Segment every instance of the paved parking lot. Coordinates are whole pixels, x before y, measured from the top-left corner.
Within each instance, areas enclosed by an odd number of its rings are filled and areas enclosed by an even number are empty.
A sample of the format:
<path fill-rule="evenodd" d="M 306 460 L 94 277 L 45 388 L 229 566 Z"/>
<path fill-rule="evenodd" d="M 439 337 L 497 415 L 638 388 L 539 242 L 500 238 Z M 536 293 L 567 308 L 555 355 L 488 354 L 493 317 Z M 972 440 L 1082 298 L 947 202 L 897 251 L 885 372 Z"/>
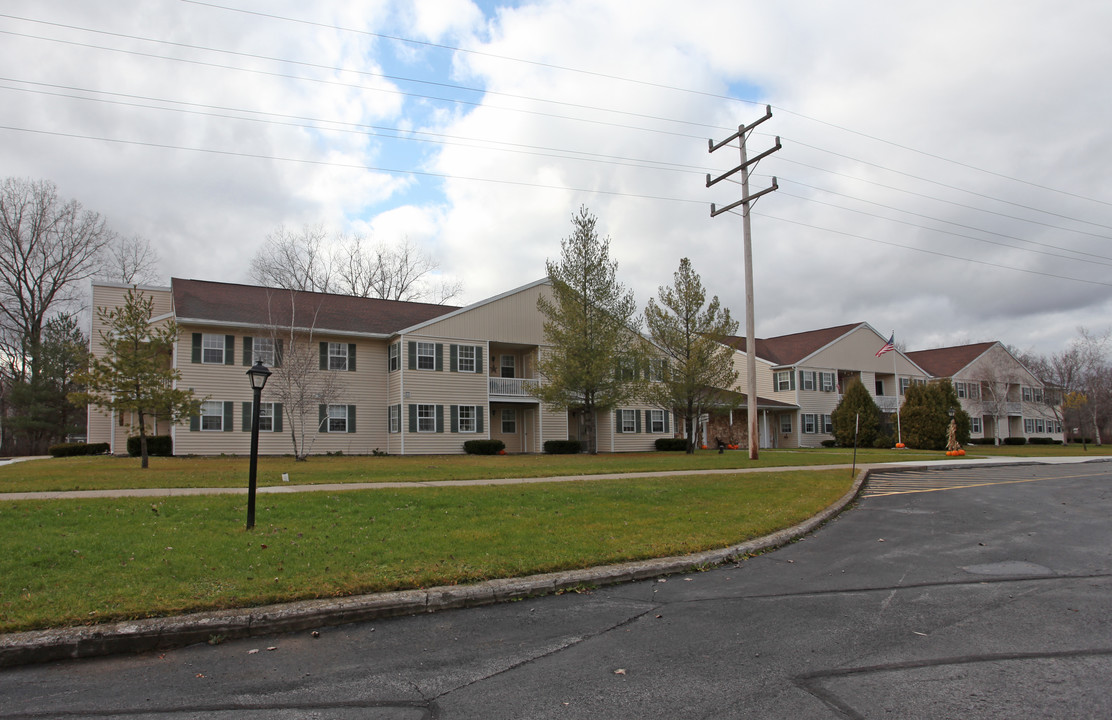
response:
<path fill-rule="evenodd" d="M 1093 464 L 938 470 L 877 475 L 852 509 L 801 541 L 740 563 L 703 572 L 471 609 L 323 629 L 316 638 L 308 632 L 151 654 L 18 668 L 0 672 L 0 718 L 92 717 L 111 718 L 799 718 L 1091 718 L 1112 717 L 1112 464 Z"/>

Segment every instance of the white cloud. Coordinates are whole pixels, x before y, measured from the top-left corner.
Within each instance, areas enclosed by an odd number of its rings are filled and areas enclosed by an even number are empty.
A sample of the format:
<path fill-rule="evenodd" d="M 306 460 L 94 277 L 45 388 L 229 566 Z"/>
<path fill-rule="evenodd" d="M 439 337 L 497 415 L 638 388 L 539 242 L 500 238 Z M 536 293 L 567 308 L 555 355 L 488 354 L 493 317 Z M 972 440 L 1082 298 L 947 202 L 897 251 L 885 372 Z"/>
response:
<path fill-rule="evenodd" d="M 0 63 L 13 79 L 269 113 L 267 124 L 211 116 L 244 114 L 192 106 L 200 115 L 52 97 L 42 87 L 3 81 L 0 93 L 0 126 L 262 156 L 203 153 L 1 129 L 6 174 L 54 180 L 62 192 L 103 213 L 122 234 L 142 233 L 159 244 L 165 274 L 242 281 L 249 258 L 274 226 L 319 222 L 390 241 L 407 237 L 440 257 L 443 273 L 462 279 L 470 302 L 542 276 L 581 204 L 595 212 L 625 281 L 643 304 L 688 255 L 710 291 L 743 318 L 740 216 L 709 217 L 709 202 L 725 204 L 741 196 L 736 183 L 704 188 L 704 176 L 737 164 L 735 148 L 708 154 L 706 144 L 761 116 L 764 106 L 724 99 L 731 87 L 774 107 L 774 117 L 752 135 L 751 156 L 782 135 L 784 148 L 754 169 L 753 191 L 779 176 L 782 189 L 757 201 L 753 217 L 758 334 L 771 335 L 864 320 L 915 348 L 989 337 L 1046 352 L 1061 348 L 1078 325 L 1109 326 L 1112 213 L 1104 197 L 1112 147 L 1105 140 L 1112 89 L 1103 79 L 1112 51 L 1103 37 L 1112 9 L 1099 3 L 944 1 L 921 7 L 889 2 L 701 3 L 697 12 L 666 2 L 556 0 L 496 6 L 468 1 L 347 3 L 237 2 L 235 6 L 316 25 L 195 5 L 134 0 L 97 4 L 8 2 L 5 13 L 72 26 L 77 30 L 0 18 L 0 30 L 267 71 L 269 76 L 8 35 L 0 43 Z M 82 28 L 297 61 L 283 63 L 83 32 Z M 449 145 L 393 140 L 389 127 L 441 132 Z M 375 36 L 376 32 L 476 50 L 462 54 Z M 379 173 L 374 167 L 430 172 L 448 177 Z M 485 96 L 444 86 L 453 83 L 486 88 Z M 430 81 L 440 85 L 384 79 L 372 73 Z M 481 105 L 448 103 L 451 96 Z"/>

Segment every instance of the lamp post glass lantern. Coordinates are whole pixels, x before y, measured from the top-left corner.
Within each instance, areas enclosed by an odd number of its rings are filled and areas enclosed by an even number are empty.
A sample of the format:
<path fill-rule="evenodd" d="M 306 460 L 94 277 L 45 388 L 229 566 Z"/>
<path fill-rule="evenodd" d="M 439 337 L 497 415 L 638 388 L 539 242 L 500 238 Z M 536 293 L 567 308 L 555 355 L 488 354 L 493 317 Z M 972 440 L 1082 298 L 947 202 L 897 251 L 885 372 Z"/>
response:
<path fill-rule="evenodd" d="M 261 393 L 271 372 L 259 359 L 246 373 L 249 378 L 253 392 L 251 441 L 250 450 L 248 506 L 246 529 L 254 528 L 255 520 L 255 501 L 257 482 L 257 465 L 260 407 Z"/>

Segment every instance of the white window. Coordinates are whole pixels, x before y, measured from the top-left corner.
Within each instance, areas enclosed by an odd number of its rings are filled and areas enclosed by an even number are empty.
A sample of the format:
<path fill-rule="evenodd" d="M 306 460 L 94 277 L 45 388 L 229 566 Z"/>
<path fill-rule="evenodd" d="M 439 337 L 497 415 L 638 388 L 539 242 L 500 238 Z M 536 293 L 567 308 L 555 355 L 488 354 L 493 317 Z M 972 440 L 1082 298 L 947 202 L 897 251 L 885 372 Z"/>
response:
<path fill-rule="evenodd" d="M 980 390 L 980 385 L 977 383 L 968 383 L 967 385 L 968 397 L 971 399 L 979 399 L 981 395 Z"/>
<path fill-rule="evenodd" d="M 816 388 L 816 375 L 815 371 L 801 371 L 802 389 L 806 391 L 814 391 Z"/>
<path fill-rule="evenodd" d="M 792 389 L 792 371 L 780 371 L 775 373 L 775 381 L 776 391 L 788 391 Z"/>
<path fill-rule="evenodd" d="M 802 416 L 802 431 L 806 434 L 817 434 L 817 414 L 805 413 Z"/>
<path fill-rule="evenodd" d="M 649 410 L 649 429 L 651 433 L 665 433 L 665 425 L 664 410 Z"/>
<path fill-rule="evenodd" d="M 473 405 L 458 406 L 458 431 L 462 433 L 473 433 L 477 431 L 476 419 L 477 417 L 477 407 Z"/>
<path fill-rule="evenodd" d="M 963 382 L 958 382 L 954 384 L 957 397 L 962 398 L 967 398 L 966 388 L 966 384 Z"/>
<path fill-rule="evenodd" d="M 899 381 L 899 392 L 901 396 L 906 394 L 907 389 L 910 387 L 910 378 L 905 377 L 901 377 Z"/>
<path fill-rule="evenodd" d="M 1043 402 L 1043 390 L 1040 388 L 1033 388 L 1033 401 L 1037 403 Z"/>
<path fill-rule="evenodd" d="M 417 432 L 436 432 L 436 406 L 432 404 L 417 404 Z"/>
<path fill-rule="evenodd" d="M 275 366 L 275 343 L 273 338 L 269 337 L 254 337 L 252 341 L 252 364 L 260 362 L 268 366 Z"/>
<path fill-rule="evenodd" d="M 394 343 L 389 346 L 388 357 L 388 371 L 392 372 L 400 369 L 400 343 Z"/>
<path fill-rule="evenodd" d="M 460 345 L 458 349 L 457 367 L 459 372 L 476 372 L 476 350 L 475 346 L 465 345 Z"/>
<path fill-rule="evenodd" d="M 503 378 L 512 378 L 516 377 L 515 372 L 515 356 L 511 355 L 502 355 L 500 359 L 500 376 Z"/>
<path fill-rule="evenodd" d="M 835 392 L 835 372 L 820 372 L 821 390 L 824 392 Z"/>
<path fill-rule="evenodd" d="M 223 335 L 204 333 L 202 341 L 202 362 L 205 364 L 224 364 L 225 360 L 225 338 Z"/>
<path fill-rule="evenodd" d="M 823 427 L 823 432 L 826 434 L 833 434 L 832 416 L 827 414 L 828 415 L 822 415 Z"/>
<path fill-rule="evenodd" d="M 417 342 L 417 369 L 428 370 L 435 370 L 435 343 Z"/>
<path fill-rule="evenodd" d="M 389 433 L 396 433 L 400 432 L 400 415 L 401 405 L 391 405 L 389 408 L 388 418 L 389 416 Z"/>
<path fill-rule="evenodd" d="M 201 417 L 200 429 L 203 431 L 223 431 L 223 403 L 218 401 L 208 401 L 201 404 Z"/>
<path fill-rule="evenodd" d="M 329 433 L 346 433 L 348 429 L 348 405 L 328 405 L 328 416 L 327 420 Z"/>
<path fill-rule="evenodd" d="M 663 358 L 650 358 L 648 368 L 649 380 L 655 382 L 659 382 L 663 380 L 666 374 L 667 360 Z"/>
<path fill-rule="evenodd" d="M 632 433 L 636 432 L 636 411 L 627 409 L 625 410 L 621 410 L 621 433 Z"/>
<path fill-rule="evenodd" d="M 982 425 L 982 418 L 978 417 L 971 417 L 971 433 L 980 434 L 983 432 Z"/>
<path fill-rule="evenodd" d="M 1028 387 L 1022 387 L 1022 400 L 1025 402 L 1033 402 L 1033 395 L 1032 388 Z"/>
<path fill-rule="evenodd" d="M 1033 434 L 1035 431 L 1035 420 L 1026 418 L 1024 420 L 1024 429 L 1025 433 L 1029 434 Z"/>
<path fill-rule="evenodd" d="M 781 414 L 780 417 L 780 428 L 782 433 L 787 434 L 792 433 L 792 425 L 791 416 L 787 414 Z"/>
<path fill-rule="evenodd" d="M 1042 419 L 1035 419 L 1035 433 L 1042 434 L 1046 432 L 1045 421 Z"/>
<path fill-rule="evenodd" d="M 269 402 L 259 403 L 259 432 L 274 432 L 274 404 Z"/>
<path fill-rule="evenodd" d="M 501 426 L 502 434 L 512 435 L 516 433 L 516 411 L 513 409 L 503 409 L 501 412 Z"/>
<path fill-rule="evenodd" d="M 335 370 L 346 371 L 348 367 L 348 346 L 344 343 L 338 343 L 328 342 L 328 370 Z"/>

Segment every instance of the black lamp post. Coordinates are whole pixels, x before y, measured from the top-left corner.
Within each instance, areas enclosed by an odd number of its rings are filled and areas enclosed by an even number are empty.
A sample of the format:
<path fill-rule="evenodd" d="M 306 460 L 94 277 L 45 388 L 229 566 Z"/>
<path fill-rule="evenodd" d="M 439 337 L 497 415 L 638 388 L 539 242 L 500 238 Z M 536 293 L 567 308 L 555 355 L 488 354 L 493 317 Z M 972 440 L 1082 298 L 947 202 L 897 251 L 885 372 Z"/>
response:
<path fill-rule="evenodd" d="M 249 482 L 249 488 L 246 529 L 253 529 L 255 522 L 255 505 L 258 449 L 260 406 L 261 393 L 271 372 L 259 359 L 247 372 L 254 394 L 252 410 L 252 421 L 250 455 Z"/>

